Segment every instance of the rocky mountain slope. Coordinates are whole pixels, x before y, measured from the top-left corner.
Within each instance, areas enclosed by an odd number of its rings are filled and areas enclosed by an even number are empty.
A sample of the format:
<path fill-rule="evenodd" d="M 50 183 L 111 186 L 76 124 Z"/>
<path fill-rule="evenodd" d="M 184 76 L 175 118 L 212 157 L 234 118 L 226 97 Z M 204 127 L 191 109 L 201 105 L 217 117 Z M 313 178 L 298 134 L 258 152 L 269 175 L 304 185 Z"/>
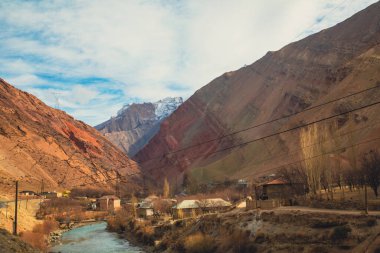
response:
<path fill-rule="evenodd" d="M 180 106 L 183 102 L 181 97 L 171 98 L 169 97 L 154 103 L 130 104 L 125 105 L 118 113 L 116 117 L 113 117 L 109 120 L 94 127 L 97 129 L 108 139 L 126 153 L 131 156 L 137 153 L 142 147 L 146 145 L 153 136 L 158 132 L 161 121 L 167 117 Z"/>
<path fill-rule="evenodd" d="M 89 186 L 102 186 L 114 184 L 117 173 L 124 175 L 139 172 L 137 164 L 120 151 L 97 131 L 93 128 L 80 121 L 76 120 L 62 111 L 51 108 L 32 95 L 17 89 L 0 78 L 0 189 L 13 189 L 13 180 L 20 179 L 20 189 L 40 190 L 41 180 L 44 180 L 45 190 L 53 190 L 66 189 L 85 184 Z M 135 187 L 136 180 L 131 180 L 130 187 Z M 100 184 L 94 183 L 98 181 L 106 181 Z"/>
<path fill-rule="evenodd" d="M 171 182 L 180 184 L 185 171 L 189 171 L 198 181 L 223 180 L 227 178 L 250 178 L 270 173 L 282 166 L 302 159 L 300 135 L 299 129 L 256 141 L 246 142 L 316 120 L 347 111 L 380 100 L 379 89 L 373 89 L 368 92 L 342 100 L 258 127 L 214 141 L 210 141 L 202 145 L 197 144 L 243 129 L 289 115 L 346 95 L 372 87 L 380 85 L 380 1 L 335 26 L 288 45 L 276 52 L 269 52 L 253 64 L 225 74 L 215 79 L 199 90 L 175 111 L 172 115 L 162 122 L 160 132 L 133 158 L 141 163 L 143 170 L 157 181 L 162 181 L 166 175 Z M 317 127 L 330 136 L 325 138 L 331 147 L 326 148 L 327 153 L 339 147 L 335 157 L 341 162 L 348 161 L 370 147 L 379 147 L 380 127 L 375 123 L 379 120 L 380 110 L 379 106 L 372 106 L 366 109 L 335 117 L 330 120 L 319 123 Z M 350 148 L 344 148 L 365 140 L 373 140 L 368 143 Z M 328 154 L 325 158 L 332 162 L 332 155 Z M 242 143 L 246 143 L 234 148 L 229 147 Z"/>

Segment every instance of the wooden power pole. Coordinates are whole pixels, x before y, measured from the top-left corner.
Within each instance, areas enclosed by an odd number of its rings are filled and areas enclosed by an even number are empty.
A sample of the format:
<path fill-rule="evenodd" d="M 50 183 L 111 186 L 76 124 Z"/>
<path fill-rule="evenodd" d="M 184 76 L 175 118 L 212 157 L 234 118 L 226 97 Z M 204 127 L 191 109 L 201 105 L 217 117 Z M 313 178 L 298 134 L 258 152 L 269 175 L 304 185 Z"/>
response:
<path fill-rule="evenodd" d="M 365 193 L 365 204 L 364 202 L 365 206 L 365 211 L 364 209 L 365 214 L 368 214 L 368 199 L 367 184 L 367 177 L 365 177 L 364 189 Z"/>
<path fill-rule="evenodd" d="M 15 215 L 14 220 L 14 225 L 13 229 L 14 227 L 13 234 L 16 235 L 17 235 L 17 231 L 18 215 L 18 181 L 14 182 L 16 183 L 15 198 L 15 212 L 14 217 Z"/>
<path fill-rule="evenodd" d="M 118 198 L 122 197 L 120 195 L 120 181 L 121 177 L 119 173 L 117 171 L 117 177 L 115 187 L 115 194 Z"/>

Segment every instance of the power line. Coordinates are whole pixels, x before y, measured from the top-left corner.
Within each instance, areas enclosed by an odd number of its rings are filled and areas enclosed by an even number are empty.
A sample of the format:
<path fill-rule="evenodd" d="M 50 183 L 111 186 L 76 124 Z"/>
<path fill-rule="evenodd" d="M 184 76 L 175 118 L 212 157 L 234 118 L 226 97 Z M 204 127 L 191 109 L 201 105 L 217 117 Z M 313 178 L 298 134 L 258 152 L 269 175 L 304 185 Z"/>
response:
<path fill-rule="evenodd" d="M 224 148 L 211 152 L 207 153 L 207 155 L 209 155 L 221 152 L 239 147 L 245 145 L 268 138 L 278 135 L 282 134 L 299 129 L 303 128 L 304 127 L 309 126 L 313 124 L 319 123 L 323 121 L 338 117 L 339 116 L 347 114 L 356 111 L 380 104 L 380 101 L 364 106 L 362 106 L 358 108 L 352 109 L 343 113 L 336 114 L 328 117 L 317 120 L 298 126 L 281 131 L 265 136 L 251 140 L 241 143 Z M 199 158 L 204 156 L 206 155 L 202 155 L 197 157 L 195 158 Z M 147 160 L 145 161 L 154 160 L 153 157 L 152 159 Z"/>
<path fill-rule="evenodd" d="M 273 167 L 267 170 L 273 171 L 273 170 L 282 168 L 288 166 L 296 164 L 309 160 L 319 157 L 329 154 L 332 154 L 338 151 L 347 150 L 345 149 L 350 148 L 364 144 L 380 140 L 380 137 L 372 139 L 371 139 L 348 146 L 343 147 L 327 152 L 322 153 L 318 155 L 310 157 L 304 159 L 289 163 L 279 166 Z M 248 176 L 244 177 L 246 178 L 250 177 Z"/>
<path fill-rule="evenodd" d="M 380 137 L 378 138 L 377 138 L 358 143 L 350 146 L 346 146 L 332 151 L 315 156 L 293 162 L 283 165 L 272 168 L 268 170 L 273 170 L 277 168 L 282 168 L 282 167 L 291 165 L 299 163 L 308 160 L 321 156 L 332 153 L 337 151 L 344 150 L 349 147 L 353 147 L 356 146 L 370 142 L 375 141 L 380 139 Z M 96 180 L 95 182 L 84 183 L 72 186 L 73 188 L 78 187 L 82 187 L 87 185 L 103 183 L 108 182 L 115 180 L 120 179 L 119 176 L 115 176 L 117 177 L 109 178 L 104 180 L 100 180 L 100 181 Z M 368 126 L 362 128 L 347 132 L 344 134 L 340 136 L 340 137 L 356 131 L 362 130 L 373 126 Z M 139 174 L 141 173 L 131 173 L 133 174 L 126 175 L 123 177 L 130 176 Z M 302 148 L 313 146 L 311 145 L 316 145 L 315 142 L 314 144 L 307 146 L 306 146 Z M 198 158 L 200 157 L 193 157 L 189 159 L 193 159 Z M 122 182 L 127 183 L 127 182 L 123 180 L 119 180 Z M 373 106 L 371 105 L 367 105 L 369 106 L 364 106 L 366 107 Z M 166 165 L 162 166 L 160 167 L 162 168 L 166 166 Z M 271 159 L 275 158 L 276 157 L 271 157 Z M 250 176 L 246 176 L 245 178 L 249 177 Z M 376 104 L 380 103 L 380 102 L 377 102 Z M 356 109 L 354 110 L 358 110 L 360 109 Z M 157 169 L 159 168 L 155 168 L 153 169 Z M 359 108 L 362 109 L 364 108 Z"/>
<path fill-rule="evenodd" d="M 341 113 L 337 114 L 301 125 L 265 136 L 248 141 L 234 145 L 221 149 L 205 154 L 209 155 L 221 152 L 232 149 L 255 142 L 288 132 L 292 131 L 317 123 L 330 119 L 353 112 L 359 110 L 372 106 L 379 104 L 380 102 L 377 102 L 357 108 Z M 364 92 L 378 88 L 380 86 L 376 86 L 358 92 L 347 95 L 343 97 L 320 104 L 311 108 L 306 109 L 303 111 L 299 112 L 276 119 L 267 122 L 234 132 L 229 134 L 213 140 L 213 141 L 218 140 L 237 133 L 240 132 L 246 131 L 250 129 L 270 123 L 275 121 L 293 116 L 303 112 L 323 106 L 333 102 L 335 102 Z M 182 150 L 177 150 L 173 152 L 164 153 L 163 156 L 153 158 L 140 162 L 143 163 L 152 160 L 160 158 L 167 157 L 165 156 L 182 151 L 186 149 L 180 149 Z M 91 177 L 99 174 L 88 175 L 82 176 L 78 178 L 69 180 L 72 181 L 77 180 L 82 178 Z M 197 159 L 206 155 L 204 155 L 188 158 L 190 160 Z M 116 178 L 108 179 L 99 182 L 106 182 L 117 179 Z M 126 176 L 130 176 L 140 174 L 140 172 L 134 173 Z M 92 183 L 82 184 L 75 186 L 71 186 L 74 187 L 81 186 L 90 184 Z M 155 167 L 148 170 L 151 171 L 159 168 Z M 204 142 L 206 143 L 211 142 L 211 140 Z M 166 166 L 166 165 L 160 167 L 162 168 Z"/>
<path fill-rule="evenodd" d="M 140 162 L 143 163 L 151 160 L 160 159 L 169 155 L 177 153 L 181 151 L 208 143 L 218 140 L 255 128 L 283 119 L 291 117 L 307 111 L 321 107 L 331 103 L 339 101 L 374 89 L 379 88 L 379 86 L 375 86 L 367 89 L 344 96 L 337 99 L 331 100 L 306 109 L 302 111 L 291 114 L 278 118 L 262 123 L 243 129 L 221 136 L 217 138 L 213 139 L 200 143 L 177 150 L 165 153 L 162 156 L 150 158 Z M 234 145 L 221 149 L 205 154 L 210 155 L 216 153 L 221 152 L 252 143 L 258 141 L 278 135 L 304 127 L 330 119 L 375 105 L 379 104 L 380 102 L 376 102 L 371 104 L 350 110 L 346 112 L 334 115 L 314 121 L 308 123 L 265 136 L 245 142 Z M 86 184 L 81 184 L 77 186 L 81 186 L 91 184 L 97 182 L 106 182 L 117 179 L 117 178 L 111 178 L 101 181 L 97 181 Z M 82 176 L 78 178 L 71 179 L 70 181 L 78 180 L 78 179 L 95 176 L 93 175 L 99 176 L 97 173 L 95 174 Z M 139 174 L 141 173 L 139 172 L 128 175 L 124 175 L 127 177 Z M 200 158 L 206 155 L 196 156 L 189 159 L 193 159 Z M 150 171 L 158 168 L 153 168 L 148 171 Z M 76 185 L 71 187 L 77 187 Z M 161 167 L 165 167 L 165 165 Z"/>
<path fill-rule="evenodd" d="M 319 104 L 315 106 L 307 108 L 299 112 L 298 112 L 281 117 L 265 122 L 255 125 L 236 131 L 203 142 L 192 145 L 179 149 L 165 153 L 159 156 L 140 161 L 140 163 L 143 163 L 152 160 L 160 159 L 163 156 L 174 154 L 182 151 L 203 145 L 212 142 L 243 132 L 256 128 L 275 122 L 281 120 L 292 117 L 299 114 L 324 106 L 328 104 L 332 103 L 360 94 L 364 93 L 371 90 L 379 88 L 380 86 L 374 86 L 367 89 L 344 96 L 337 99 L 331 100 L 324 103 Z"/>
<path fill-rule="evenodd" d="M 303 146 L 285 154 L 278 155 L 274 156 L 272 155 L 269 157 L 261 160 L 254 164 L 252 165 L 258 165 L 262 163 L 263 162 L 269 161 L 276 158 L 293 155 L 297 153 L 301 150 L 301 151 L 306 148 L 307 148 L 320 144 L 324 143 L 333 142 L 337 140 L 333 140 L 329 139 L 321 142 L 315 142 L 309 145 Z M 365 129 L 374 127 L 375 126 L 371 124 L 364 127 L 358 128 L 354 130 L 350 131 L 348 131 L 338 136 L 338 138 L 340 138 L 353 133 L 354 132 L 360 131 Z M 194 160 L 198 158 L 199 157 L 190 157 L 189 160 Z M 376 121 L 376 122 L 380 122 L 380 121 Z M 286 152 L 281 152 L 284 153 Z"/>

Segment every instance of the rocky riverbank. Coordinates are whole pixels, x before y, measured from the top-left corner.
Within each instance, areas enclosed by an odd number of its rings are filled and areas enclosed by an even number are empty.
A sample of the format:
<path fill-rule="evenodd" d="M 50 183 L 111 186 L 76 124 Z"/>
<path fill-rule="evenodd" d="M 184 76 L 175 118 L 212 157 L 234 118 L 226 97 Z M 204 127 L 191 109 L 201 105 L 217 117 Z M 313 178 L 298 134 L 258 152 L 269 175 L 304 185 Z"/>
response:
<path fill-rule="evenodd" d="M 50 248 L 57 245 L 61 243 L 61 238 L 63 234 L 64 233 L 76 228 L 78 228 L 84 226 L 99 223 L 104 221 L 94 221 L 96 220 L 92 221 L 80 222 L 76 223 L 72 222 L 68 224 L 63 224 L 59 226 L 59 229 L 49 233 L 48 240 L 49 248 Z"/>
<path fill-rule="evenodd" d="M 204 252 L 218 252 L 222 253 L 245 252 L 301 252 L 336 253 L 344 251 L 355 252 L 367 252 L 372 253 L 380 251 L 380 217 L 375 215 L 370 216 L 335 213 L 325 213 L 294 211 L 285 211 L 281 212 L 253 210 L 251 211 L 235 210 L 230 212 L 206 215 L 190 219 L 159 223 L 155 221 L 126 219 L 121 217 L 109 222 L 109 229 L 118 233 L 129 241 L 138 245 L 144 245 L 145 252 L 200 252 L 193 250 L 200 249 Z"/>

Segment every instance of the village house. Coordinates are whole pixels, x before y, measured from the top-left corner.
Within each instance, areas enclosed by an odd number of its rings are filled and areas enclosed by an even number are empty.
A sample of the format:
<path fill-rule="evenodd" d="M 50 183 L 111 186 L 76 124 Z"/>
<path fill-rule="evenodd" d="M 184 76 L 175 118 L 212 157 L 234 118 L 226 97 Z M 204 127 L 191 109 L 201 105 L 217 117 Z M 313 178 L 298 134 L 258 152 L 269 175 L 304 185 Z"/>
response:
<path fill-rule="evenodd" d="M 231 203 L 220 198 L 214 198 L 210 199 L 190 200 L 184 200 L 172 208 L 173 210 L 173 217 L 176 219 L 182 218 L 193 217 L 203 213 L 216 212 L 220 212 L 228 210 L 232 205 Z"/>
<path fill-rule="evenodd" d="M 304 194 L 304 186 L 301 184 L 294 183 L 292 184 L 280 178 L 279 178 L 272 180 L 263 184 L 262 185 L 262 192 L 261 199 L 277 199 L 288 200 L 292 198 L 296 195 L 299 195 Z"/>
<path fill-rule="evenodd" d="M 273 209 L 281 206 L 282 205 L 282 201 L 279 199 L 270 199 L 262 200 L 260 199 L 258 200 L 249 196 L 246 199 L 246 210 L 253 210 L 258 208 L 267 210 L 269 209 Z"/>
<path fill-rule="evenodd" d="M 199 205 L 202 211 L 205 212 L 220 212 L 228 210 L 232 205 L 231 203 L 221 198 L 211 198 L 209 199 L 203 199 L 199 200 Z"/>
<path fill-rule="evenodd" d="M 53 191 L 55 192 L 41 192 L 43 193 L 39 194 L 47 199 L 58 198 L 62 197 L 62 193 L 61 192 L 57 192 Z"/>
<path fill-rule="evenodd" d="M 172 208 L 176 203 L 176 199 L 172 199 L 160 198 L 155 196 L 151 196 L 146 198 L 141 202 L 137 204 L 136 209 L 137 216 L 141 218 L 147 218 L 155 215 L 159 216 L 167 214 L 171 214 Z"/>
<path fill-rule="evenodd" d="M 21 196 L 34 196 L 37 194 L 33 191 L 29 190 L 23 190 L 25 191 L 20 191 L 19 194 Z"/>
<path fill-rule="evenodd" d="M 160 198 L 156 195 L 152 194 L 150 195 L 144 199 L 143 200 L 142 202 L 151 203 L 156 200 Z"/>
<path fill-rule="evenodd" d="M 142 218 L 147 218 L 154 215 L 154 213 L 153 204 L 150 202 L 142 202 L 138 204 L 136 208 L 137 217 Z"/>
<path fill-rule="evenodd" d="M 237 186 L 240 188 L 248 188 L 249 184 L 249 182 L 245 179 L 239 179 L 237 182 Z"/>
<path fill-rule="evenodd" d="M 97 205 L 99 210 L 102 211 L 115 211 L 119 209 L 120 209 L 120 199 L 117 197 L 113 195 L 108 195 L 102 197 L 97 200 Z"/>
<path fill-rule="evenodd" d="M 172 208 L 173 216 L 174 219 L 180 219 L 184 218 L 193 217 L 197 215 L 201 214 L 201 210 L 199 205 L 199 201 L 197 200 L 184 200 L 180 202 Z"/>

